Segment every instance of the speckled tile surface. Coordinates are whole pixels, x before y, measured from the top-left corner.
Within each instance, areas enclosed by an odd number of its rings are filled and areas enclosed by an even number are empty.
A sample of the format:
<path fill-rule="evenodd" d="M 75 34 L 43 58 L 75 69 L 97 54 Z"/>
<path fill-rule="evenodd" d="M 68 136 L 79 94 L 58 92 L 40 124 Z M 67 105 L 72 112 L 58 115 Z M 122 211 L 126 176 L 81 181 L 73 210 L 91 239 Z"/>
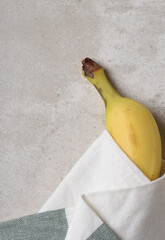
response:
<path fill-rule="evenodd" d="M 117 0 L 107 1 L 103 0 L 97 1 L 93 0 L 89 1 L 75 0 L 64 1 L 44 0 L 30 1 L 20 0 L 0 0 L 0 122 L 0 221 L 6 220 L 33 213 L 38 211 L 70 169 L 92 143 L 102 132 L 105 128 L 104 104 L 93 86 L 81 76 L 81 60 L 87 56 L 97 60 L 107 71 L 113 85 L 125 96 L 136 99 L 146 105 L 156 118 L 161 133 L 163 144 L 163 155 L 165 156 L 165 66 L 165 2 L 161 0 L 149 1 L 124 1 Z"/>

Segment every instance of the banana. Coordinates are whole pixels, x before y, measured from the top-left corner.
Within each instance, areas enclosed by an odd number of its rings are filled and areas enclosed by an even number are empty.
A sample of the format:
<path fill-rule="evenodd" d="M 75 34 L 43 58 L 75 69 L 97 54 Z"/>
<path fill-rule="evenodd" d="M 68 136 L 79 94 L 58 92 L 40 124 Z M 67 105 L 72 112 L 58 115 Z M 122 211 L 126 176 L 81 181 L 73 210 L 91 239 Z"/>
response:
<path fill-rule="evenodd" d="M 107 130 L 119 146 L 134 163 L 151 181 L 155 180 L 160 177 L 161 163 L 162 163 L 161 154 L 161 140 L 160 135 L 157 124 L 154 118 L 149 110 L 142 104 L 132 99 L 121 96 L 112 86 L 108 80 L 104 72 L 104 69 L 95 62 L 89 58 L 85 58 L 82 62 L 82 74 L 87 80 L 93 84 L 101 96 L 104 101 L 105 105 L 106 119 L 106 128 Z"/>

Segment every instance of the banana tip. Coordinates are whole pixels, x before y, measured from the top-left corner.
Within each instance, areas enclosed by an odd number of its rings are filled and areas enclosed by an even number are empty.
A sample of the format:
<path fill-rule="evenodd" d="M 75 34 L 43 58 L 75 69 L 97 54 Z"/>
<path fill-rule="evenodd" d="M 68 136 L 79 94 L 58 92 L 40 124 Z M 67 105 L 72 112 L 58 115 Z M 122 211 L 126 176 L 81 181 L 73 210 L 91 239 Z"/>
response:
<path fill-rule="evenodd" d="M 93 72 L 99 69 L 100 68 L 101 68 L 95 61 L 87 57 L 81 61 L 82 63 L 82 70 L 84 71 L 84 75 L 90 77 L 90 78 L 94 78 L 94 76 Z"/>

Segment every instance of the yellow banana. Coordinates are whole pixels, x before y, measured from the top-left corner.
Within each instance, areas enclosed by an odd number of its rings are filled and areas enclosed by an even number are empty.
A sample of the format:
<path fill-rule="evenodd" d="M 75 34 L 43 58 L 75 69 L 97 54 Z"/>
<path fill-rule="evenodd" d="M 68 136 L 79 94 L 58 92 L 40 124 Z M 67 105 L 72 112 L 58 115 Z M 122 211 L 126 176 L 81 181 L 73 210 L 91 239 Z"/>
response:
<path fill-rule="evenodd" d="M 132 99 L 121 96 L 112 86 L 108 80 L 104 72 L 104 69 L 95 62 L 89 58 L 85 58 L 82 62 L 82 72 L 83 76 L 87 78 L 96 88 L 104 100 L 106 113 L 106 128 L 111 135 L 120 147 L 144 174 L 152 181 L 160 177 L 160 172 L 162 160 L 161 157 L 161 140 L 159 131 L 155 120 L 150 111 L 142 104 Z"/>

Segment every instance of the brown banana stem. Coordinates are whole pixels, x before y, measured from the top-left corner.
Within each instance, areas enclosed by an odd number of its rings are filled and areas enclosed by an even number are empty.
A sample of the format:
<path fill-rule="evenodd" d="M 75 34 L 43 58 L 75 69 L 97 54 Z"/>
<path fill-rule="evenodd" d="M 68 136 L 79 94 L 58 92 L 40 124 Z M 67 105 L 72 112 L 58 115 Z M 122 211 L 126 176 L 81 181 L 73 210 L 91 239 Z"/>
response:
<path fill-rule="evenodd" d="M 94 76 L 93 72 L 99 69 L 100 68 L 102 67 L 100 66 L 93 60 L 89 58 L 84 58 L 86 59 L 82 60 L 82 68 L 84 71 L 85 76 L 87 76 L 91 78 L 94 78 Z"/>

